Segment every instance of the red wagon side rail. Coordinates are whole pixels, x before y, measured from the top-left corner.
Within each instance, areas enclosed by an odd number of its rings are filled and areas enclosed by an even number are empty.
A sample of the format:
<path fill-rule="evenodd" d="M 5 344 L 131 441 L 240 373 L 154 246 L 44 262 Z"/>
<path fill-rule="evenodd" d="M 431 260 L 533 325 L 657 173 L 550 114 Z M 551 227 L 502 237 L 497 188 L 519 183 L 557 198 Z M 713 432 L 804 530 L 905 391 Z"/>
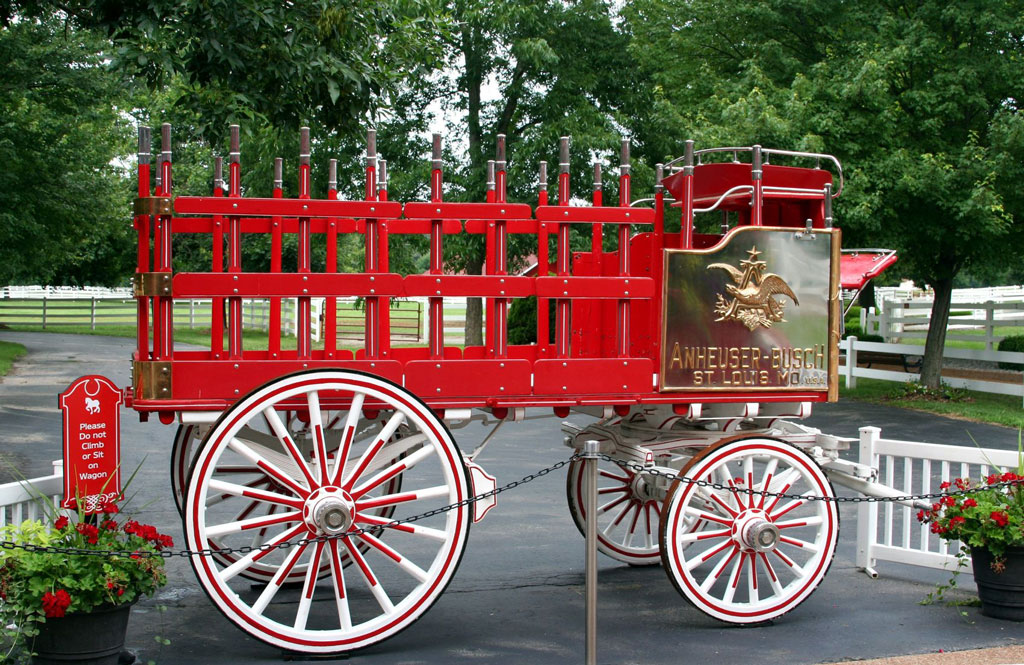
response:
<path fill-rule="evenodd" d="M 277 160 L 274 198 L 242 197 L 239 131 L 233 125 L 227 181 L 218 160 L 212 196 L 173 196 L 170 128 L 164 125 L 154 187 L 150 181 L 148 129 L 140 132 L 139 188 L 134 212 L 139 251 L 135 283 L 139 326 L 129 403 L 140 412 L 159 412 L 165 421 L 182 411 L 220 411 L 265 382 L 296 371 L 336 367 L 367 372 L 402 385 L 436 409 L 486 407 L 501 415 L 511 408 L 543 405 L 564 414 L 573 406 L 600 405 L 626 409 L 638 403 L 671 403 L 683 414 L 693 402 L 751 401 L 750 393 L 689 389 L 683 394 L 665 389 L 665 261 L 669 250 L 704 251 L 729 244 L 740 228 L 704 235 L 693 224 L 695 211 L 741 211 L 737 227 L 758 226 L 831 234 L 831 174 L 826 170 L 761 164 L 761 150 L 755 146 L 750 163 L 695 165 L 692 147 L 678 170 L 659 182 L 649 208 L 631 202 L 628 143 L 623 144 L 617 204 L 603 206 L 597 169 L 592 205 L 578 205 L 570 190 L 567 138 L 562 141 L 556 200 L 548 201 L 546 164 L 541 164 L 537 206 L 507 201 L 504 140 L 501 136 L 485 202 L 444 202 L 439 137 L 435 137 L 430 201 L 401 203 L 388 200 L 386 174 L 370 133 L 365 161 L 365 199 L 337 200 L 336 163 L 331 162 L 327 199 L 311 199 L 308 129 L 302 131 L 298 198 L 281 198 L 281 160 Z M 482 298 L 487 316 L 482 346 L 452 346 L 444 341 L 445 297 Z M 210 349 L 192 351 L 174 347 L 173 305 L 175 300 L 211 300 Z M 389 314 L 392 300 L 422 298 L 428 307 L 426 344 L 414 346 L 392 344 Z M 487 252 L 484 275 L 445 275 L 443 260 L 446 240 L 458 234 L 482 235 Z M 430 238 L 429 271 L 407 276 L 389 271 L 389 250 L 407 234 Z M 360 297 L 365 305 L 364 344 L 354 347 L 338 347 L 336 320 L 339 297 Z M 174 272 L 173 239 L 187 234 L 209 238 L 212 260 L 207 272 Z M 270 303 L 266 349 L 246 349 L 242 339 L 242 303 L 253 299 Z M 536 297 L 536 344 L 509 344 L 508 314 L 514 299 Z M 830 384 L 757 390 L 756 401 L 824 401 L 835 394 Z M 532 236 L 539 267 L 535 275 L 511 275 L 508 248 L 512 234 Z M 255 234 L 271 237 L 270 271 L 256 272 L 242 263 L 242 242 Z M 345 234 L 360 237 L 365 251 L 360 272 L 338 272 L 338 241 Z M 294 348 L 284 348 L 280 334 L 283 298 L 297 300 L 297 339 Z M 325 299 L 322 349 L 312 341 L 311 301 Z M 593 233 L 590 252 L 574 251 L 569 238 L 573 226 Z M 674 202 L 683 209 L 681 231 L 665 232 L 665 207 Z M 299 256 L 295 266 L 282 266 L 283 240 L 294 236 Z M 605 227 L 615 228 L 616 246 L 611 252 L 602 247 Z M 321 246 L 323 271 L 311 270 L 313 246 Z"/>

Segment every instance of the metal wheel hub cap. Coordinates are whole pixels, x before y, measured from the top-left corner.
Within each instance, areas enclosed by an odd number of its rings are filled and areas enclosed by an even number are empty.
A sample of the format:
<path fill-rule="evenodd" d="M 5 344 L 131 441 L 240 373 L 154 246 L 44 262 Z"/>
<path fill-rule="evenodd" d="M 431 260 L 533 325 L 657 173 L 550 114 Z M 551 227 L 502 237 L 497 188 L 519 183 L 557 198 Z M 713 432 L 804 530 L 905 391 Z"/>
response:
<path fill-rule="evenodd" d="M 759 509 L 752 509 L 743 512 L 738 515 L 732 527 L 732 537 L 740 546 L 749 551 L 766 552 L 775 549 L 779 539 L 779 528 L 771 522 L 764 511 Z"/>
<path fill-rule="evenodd" d="M 318 489 L 309 495 L 303 508 L 303 519 L 307 527 L 313 532 L 319 535 L 338 535 L 346 532 L 353 526 L 355 511 L 355 502 L 348 493 L 337 487 L 326 486 Z"/>

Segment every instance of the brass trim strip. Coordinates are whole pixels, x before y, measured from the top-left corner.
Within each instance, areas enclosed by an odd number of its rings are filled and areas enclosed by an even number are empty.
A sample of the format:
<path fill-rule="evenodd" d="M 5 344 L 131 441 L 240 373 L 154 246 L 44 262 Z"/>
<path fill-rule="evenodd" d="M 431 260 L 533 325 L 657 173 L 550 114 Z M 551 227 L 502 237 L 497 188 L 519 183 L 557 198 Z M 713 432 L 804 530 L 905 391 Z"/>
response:
<path fill-rule="evenodd" d="M 133 207 L 134 215 L 149 215 L 166 216 L 172 214 L 172 201 L 170 197 L 136 197 L 133 202 Z"/>

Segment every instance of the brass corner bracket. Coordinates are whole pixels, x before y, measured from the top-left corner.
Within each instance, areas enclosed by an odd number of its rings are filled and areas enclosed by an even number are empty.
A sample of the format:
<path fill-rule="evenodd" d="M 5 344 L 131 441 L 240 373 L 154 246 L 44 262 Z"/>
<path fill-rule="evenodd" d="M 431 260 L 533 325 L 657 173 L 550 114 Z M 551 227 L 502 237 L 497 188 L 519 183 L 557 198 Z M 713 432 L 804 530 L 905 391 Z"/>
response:
<path fill-rule="evenodd" d="M 136 273 L 133 277 L 133 293 L 135 297 L 168 297 L 172 295 L 172 283 L 173 273 L 169 272 L 147 272 L 143 273 Z"/>
<path fill-rule="evenodd" d="M 134 395 L 135 399 L 145 400 L 160 399 L 169 399 L 172 395 L 172 366 L 170 362 L 164 361 L 134 361 L 132 369 Z"/>

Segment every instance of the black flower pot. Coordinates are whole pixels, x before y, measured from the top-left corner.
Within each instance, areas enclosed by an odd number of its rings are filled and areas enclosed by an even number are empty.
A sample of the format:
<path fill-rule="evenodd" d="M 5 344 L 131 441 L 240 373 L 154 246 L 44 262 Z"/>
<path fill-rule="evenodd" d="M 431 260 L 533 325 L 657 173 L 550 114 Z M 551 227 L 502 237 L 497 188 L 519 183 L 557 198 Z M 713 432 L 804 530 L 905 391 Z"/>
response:
<path fill-rule="evenodd" d="M 987 549 L 973 548 L 971 553 L 974 575 L 981 603 L 981 614 L 994 618 L 1016 621 L 1024 621 L 1024 548 L 1010 548 L 1006 551 L 1004 563 L 999 573 L 991 567 L 995 557 Z"/>
<path fill-rule="evenodd" d="M 33 665 L 65 665 L 69 663 L 84 665 L 117 665 L 119 656 L 123 648 L 132 604 L 103 607 L 85 613 L 70 613 L 62 618 L 52 618 L 40 625 L 40 632 L 31 648 L 36 655 L 32 659 Z"/>

